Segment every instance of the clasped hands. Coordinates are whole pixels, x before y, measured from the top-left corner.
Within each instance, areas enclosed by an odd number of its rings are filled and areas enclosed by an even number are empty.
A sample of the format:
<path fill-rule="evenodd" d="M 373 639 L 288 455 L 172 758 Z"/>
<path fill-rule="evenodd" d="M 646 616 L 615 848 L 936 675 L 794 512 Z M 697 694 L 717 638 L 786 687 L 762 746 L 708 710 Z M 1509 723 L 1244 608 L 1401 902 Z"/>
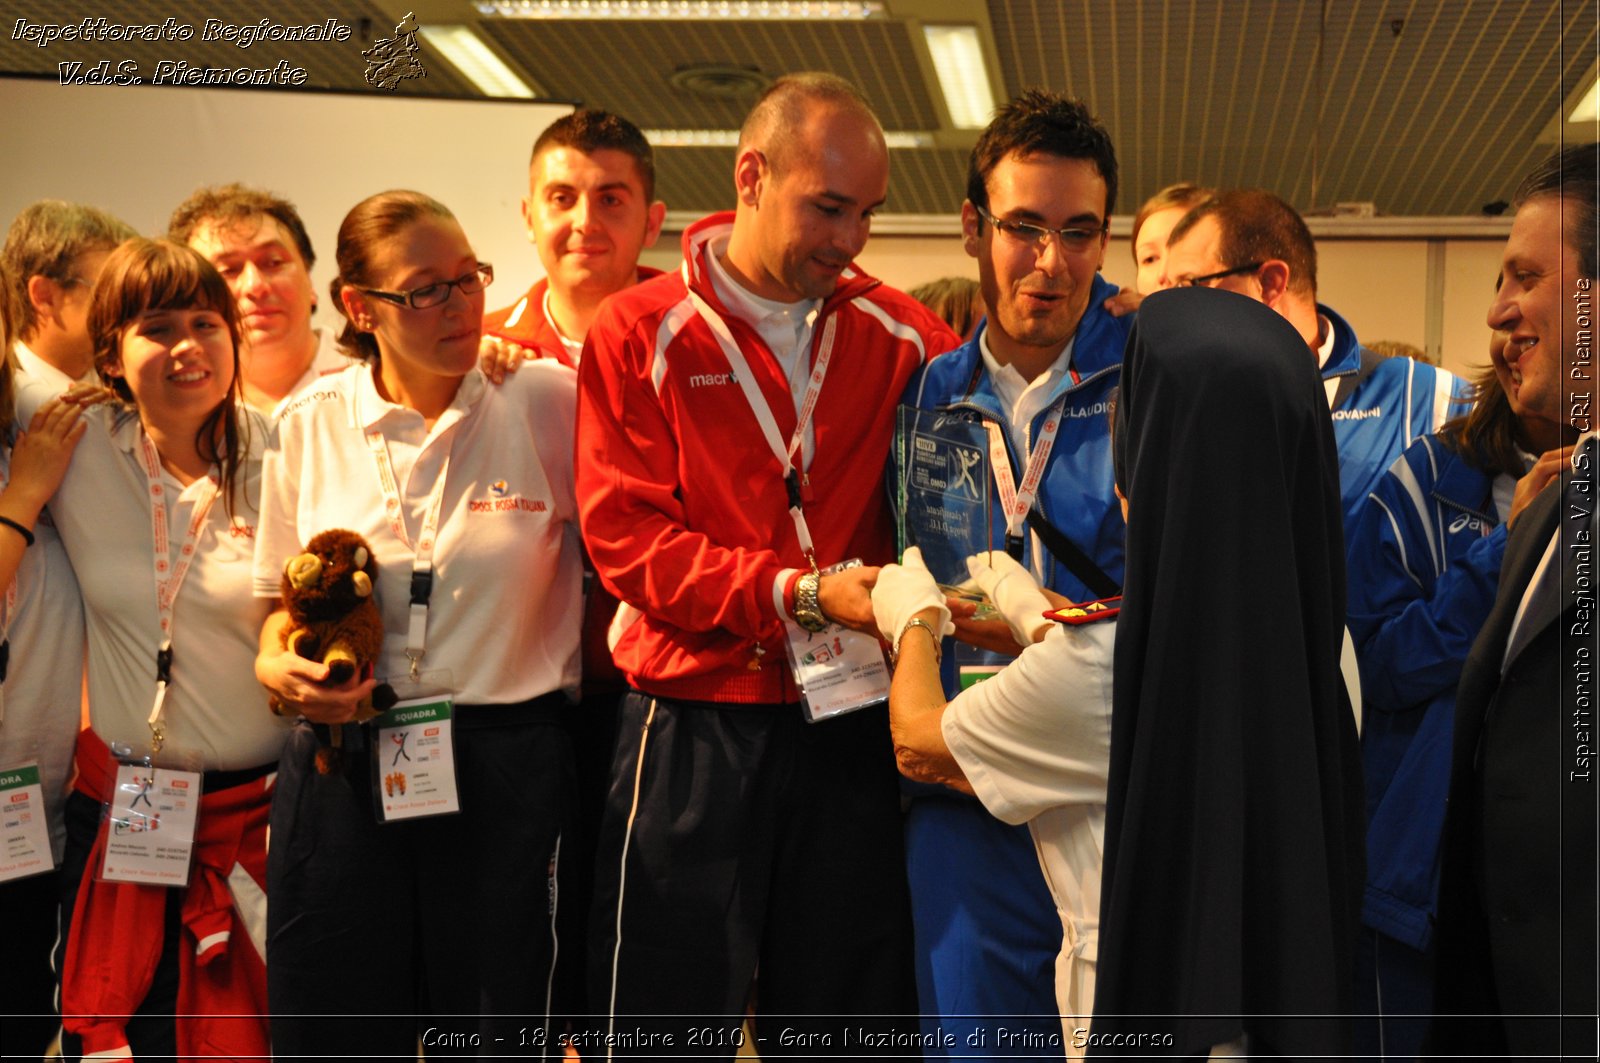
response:
<path fill-rule="evenodd" d="M 926 610 L 936 611 L 941 631 L 978 647 L 1014 656 L 1026 646 L 1043 638 L 1051 623 L 1043 614 L 1060 604 L 1049 599 L 1028 570 L 1006 553 L 994 550 L 967 558 L 969 578 L 961 588 L 982 591 L 1001 619 L 977 619 L 977 605 L 961 598 L 947 598 L 925 565 L 918 547 L 908 548 L 902 563 L 886 565 L 878 573 L 871 597 L 878 632 L 893 645 L 911 619 Z"/>

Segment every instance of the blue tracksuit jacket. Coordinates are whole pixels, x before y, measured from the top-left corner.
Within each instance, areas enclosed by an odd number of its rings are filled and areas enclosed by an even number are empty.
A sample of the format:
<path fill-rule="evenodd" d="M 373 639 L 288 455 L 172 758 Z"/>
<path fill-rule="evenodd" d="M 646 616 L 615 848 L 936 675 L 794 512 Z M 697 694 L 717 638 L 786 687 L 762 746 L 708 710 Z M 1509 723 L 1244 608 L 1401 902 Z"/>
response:
<path fill-rule="evenodd" d="M 1494 600 L 1507 537 L 1492 504 L 1492 477 L 1431 434 L 1411 445 L 1372 491 L 1348 543 L 1349 627 L 1357 648 L 1363 687 L 1363 751 L 1368 813 L 1368 865 L 1362 917 L 1367 925 L 1420 951 L 1431 941 L 1438 886 L 1438 856 L 1448 796 L 1455 692 L 1465 658 Z"/>

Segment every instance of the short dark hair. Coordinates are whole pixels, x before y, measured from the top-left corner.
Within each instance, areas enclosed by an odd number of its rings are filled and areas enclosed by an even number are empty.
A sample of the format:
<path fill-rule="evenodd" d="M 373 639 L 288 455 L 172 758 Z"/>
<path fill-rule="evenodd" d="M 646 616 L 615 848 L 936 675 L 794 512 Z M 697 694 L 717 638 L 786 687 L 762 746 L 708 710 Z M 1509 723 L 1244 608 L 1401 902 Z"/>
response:
<path fill-rule="evenodd" d="M 123 333 L 144 314 L 153 310 L 205 309 L 217 313 L 225 323 L 230 340 L 234 379 L 222 401 L 204 419 L 194 439 L 200 456 L 221 466 L 221 489 L 227 514 L 234 516 L 250 442 L 237 411 L 240 404 L 240 329 L 236 303 L 224 280 L 204 257 L 183 243 L 134 237 L 119 245 L 108 258 L 94 288 L 88 319 L 96 367 L 125 404 L 135 400 L 124 376 L 106 371 L 121 366 Z"/>
<path fill-rule="evenodd" d="M 38 321 L 27 291 L 30 277 L 43 276 L 58 282 L 70 281 L 73 261 L 82 253 L 113 250 L 125 240 L 138 235 L 132 227 L 110 214 L 91 206 L 57 200 L 41 200 L 26 207 L 12 220 L 0 256 L 7 282 L 5 289 L 9 324 L 14 336 L 25 338 L 32 333 Z"/>
<path fill-rule="evenodd" d="M 1002 159 L 1014 153 L 1023 157 L 1042 154 L 1071 159 L 1085 159 L 1093 163 L 1106 185 L 1104 220 L 1108 223 L 1115 206 L 1118 188 L 1118 168 L 1114 148 L 1108 132 L 1078 99 L 1032 89 L 1000 108 L 981 134 L 970 156 L 966 197 L 976 207 L 988 210 L 987 178 Z"/>
<path fill-rule="evenodd" d="M 603 149 L 620 151 L 632 157 L 638 170 L 647 203 L 654 200 L 655 176 L 653 149 L 641 130 L 626 118 L 603 110 L 580 109 L 553 122 L 535 140 L 530 157 L 530 166 L 547 150 L 557 147 L 568 147 L 587 155 Z"/>
<path fill-rule="evenodd" d="M 222 228 L 246 223 L 259 216 L 269 217 L 278 222 L 293 240 L 308 273 L 315 263 L 315 254 L 304 223 L 293 204 L 276 194 L 237 183 L 203 188 L 197 190 L 175 209 L 168 223 L 167 238 L 188 245 L 201 225 L 209 222 Z"/>
<path fill-rule="evenodd" d="M 1600 145 L 1587 144 L 1569 147 L 1550 156 L 1523 179 L 1514 196 L 1514 205 L 1519 208 L 1529 200 L 1544 196 L 1561 196 L 1567 207 L 1564 217 L 1568 242 L 1578 256 L 1579 266 L 1584 276 L 1592 279 L 1597 277 L 1597 188 L 1600 184 L 1600 177 L 1597 173 L 1597 155 Z"/>
<path fill-rule="evenodd" d="M 807 105 L 823 103 L 856 112 L 881 128 L 875 112 L 857 88 L 847 80 L 829 73 L 810 71 L 782 76 L 761 94 L 743 122 L 736 151 L 741 153 L 753 144 L 759 146 L 765 155 L 771 172 L 776 176 L 786 167 L 799 130 L 803 128 Z"/>
<path fill-rule="evenodd" d="M 1224 267 L 1231 269 L 1259 261 L 1280 260 L 1290 266 L 1289 290 L 1315 298 L 1316 289 L 1316 251 L 1314 241 L 1303 219 L 1286 201 L 1265 189 L 1234 189 L 1219 193 L 1190 210 L 1173 229 L 1168 239 L 1169 246 L 1178 242 L 1206 217 L 1216 218 L 1220 231 L 1220 252 Z"/>

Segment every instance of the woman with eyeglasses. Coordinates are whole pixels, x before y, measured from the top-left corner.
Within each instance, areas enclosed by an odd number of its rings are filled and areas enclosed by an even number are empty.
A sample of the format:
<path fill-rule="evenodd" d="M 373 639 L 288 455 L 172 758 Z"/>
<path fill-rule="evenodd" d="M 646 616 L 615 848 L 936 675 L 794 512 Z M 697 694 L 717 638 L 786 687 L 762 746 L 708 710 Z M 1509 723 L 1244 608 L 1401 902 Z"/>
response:
<path fill-rule="evenodd" d="M 87 412 L 84 436 L 49 510 L 82 590 L 87 630 L 88 728 L 78 734 L 75 781 L 65 805 L 60 1001 L 66 1058 L 256 1056 L 269 1051 L 264 970 L 259 937 L 273 773 L 289 727 L 267 713 L 265 696 L 249 673 L 266 607 L 250 591 L 264 423 L 239 400 L 238 323 L 233 297 L 217 272 L 195 251 L 173 243 L 134 238 L 110 253 L 93 290 L 88 320 L 96 367 L 116 402 Z M 105 400 L 107 389 L 81 384 L 64 397 L 79 404 Z M 23 389 L 19 405 L 28 410 L 52 390 L 37 380 Z"/>
<path fill-rule="evenodd" d="M 332 685 L 327 668 L 281 648 L 287 615 L 280 605 L 264 625 L 256 675 L 299 720 L 285 750 L 272 822 L 268 930 L 269 986 L 275 1052 L 293 1055 L 414 1054 L 427 1015 L 471 1017 L 439 1021 L 437 1028 L 526 1053 L 544 1033 L 526 1018 L 547 1013 L 555 953 L 556 875 L 572 779 L 571 751 L 557 715 L 579 680 L 580 557 L 573 486 L 575 373 L 554 361 L 534 362 L 493 388 L 475 366 L 490 266 L 478 261 L 460 225 L 443 205 L 416 191 L 390 191 L 368 198 L 349 211 L 339 231 L 333 301 L 348 318 L 341 340 L 362 362 L 311 386 L 283 410 L 267 452 L 255 574 L 256 594 L 277 599 L 287 560 L 318 532 L 343 527 L 364 536 L 379 567 L 374 592 L 386 627 L 374 676 Z M 358 723 L 358 708 L 377 682 L 392 684 L 402 704 L 378 720 Z M 448 714 L 406 707 L 411 701 L 448 702 Z M 338 754 L 316 763 L 338 731 Z"/>

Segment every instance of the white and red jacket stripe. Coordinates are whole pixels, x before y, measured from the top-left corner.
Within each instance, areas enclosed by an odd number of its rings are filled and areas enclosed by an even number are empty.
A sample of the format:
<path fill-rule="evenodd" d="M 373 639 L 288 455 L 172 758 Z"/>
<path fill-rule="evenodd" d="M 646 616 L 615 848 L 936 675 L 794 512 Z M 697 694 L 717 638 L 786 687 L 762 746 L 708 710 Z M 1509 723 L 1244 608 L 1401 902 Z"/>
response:
<path fill-rule="evenodd" d="M 752 325 L 728 314 L 709 282 L 708 245 L 724 241 L 732 230 L 731 212 L 704 218 L 685 231 L 683 268 L 612 296 L 591 326 L 579 375 L 577 479 L 582 532 L 596 570 L 609 589 L 640 614 L 622 633 L 613 650 L 617 664 L 633 685 L 645 692 L 676 699 L 737 703 L 779 703 L 799 700 L 785 658 L 774 583 L 784 570 L 806 566 L 789 513 L 783 467 L 771 453 L 721 348 L 689 298 L 689 287 L 727 321 L 786 440 L 797 420 L 785 372 Z M 959 344 L 954 334 L 915 300 L 850 266 L 823 305 L 813 331 L 812 360 L 829 316 L 836 318 L 833 359 L 814 414 L 815 453 L 808 472 L 813 496 L 804 509 L 821 565 L 859 556 L 871 565 L 893 560 L 892 519 L 883 482 L 898 401 L 913 372 L 929 358 Z"/>

